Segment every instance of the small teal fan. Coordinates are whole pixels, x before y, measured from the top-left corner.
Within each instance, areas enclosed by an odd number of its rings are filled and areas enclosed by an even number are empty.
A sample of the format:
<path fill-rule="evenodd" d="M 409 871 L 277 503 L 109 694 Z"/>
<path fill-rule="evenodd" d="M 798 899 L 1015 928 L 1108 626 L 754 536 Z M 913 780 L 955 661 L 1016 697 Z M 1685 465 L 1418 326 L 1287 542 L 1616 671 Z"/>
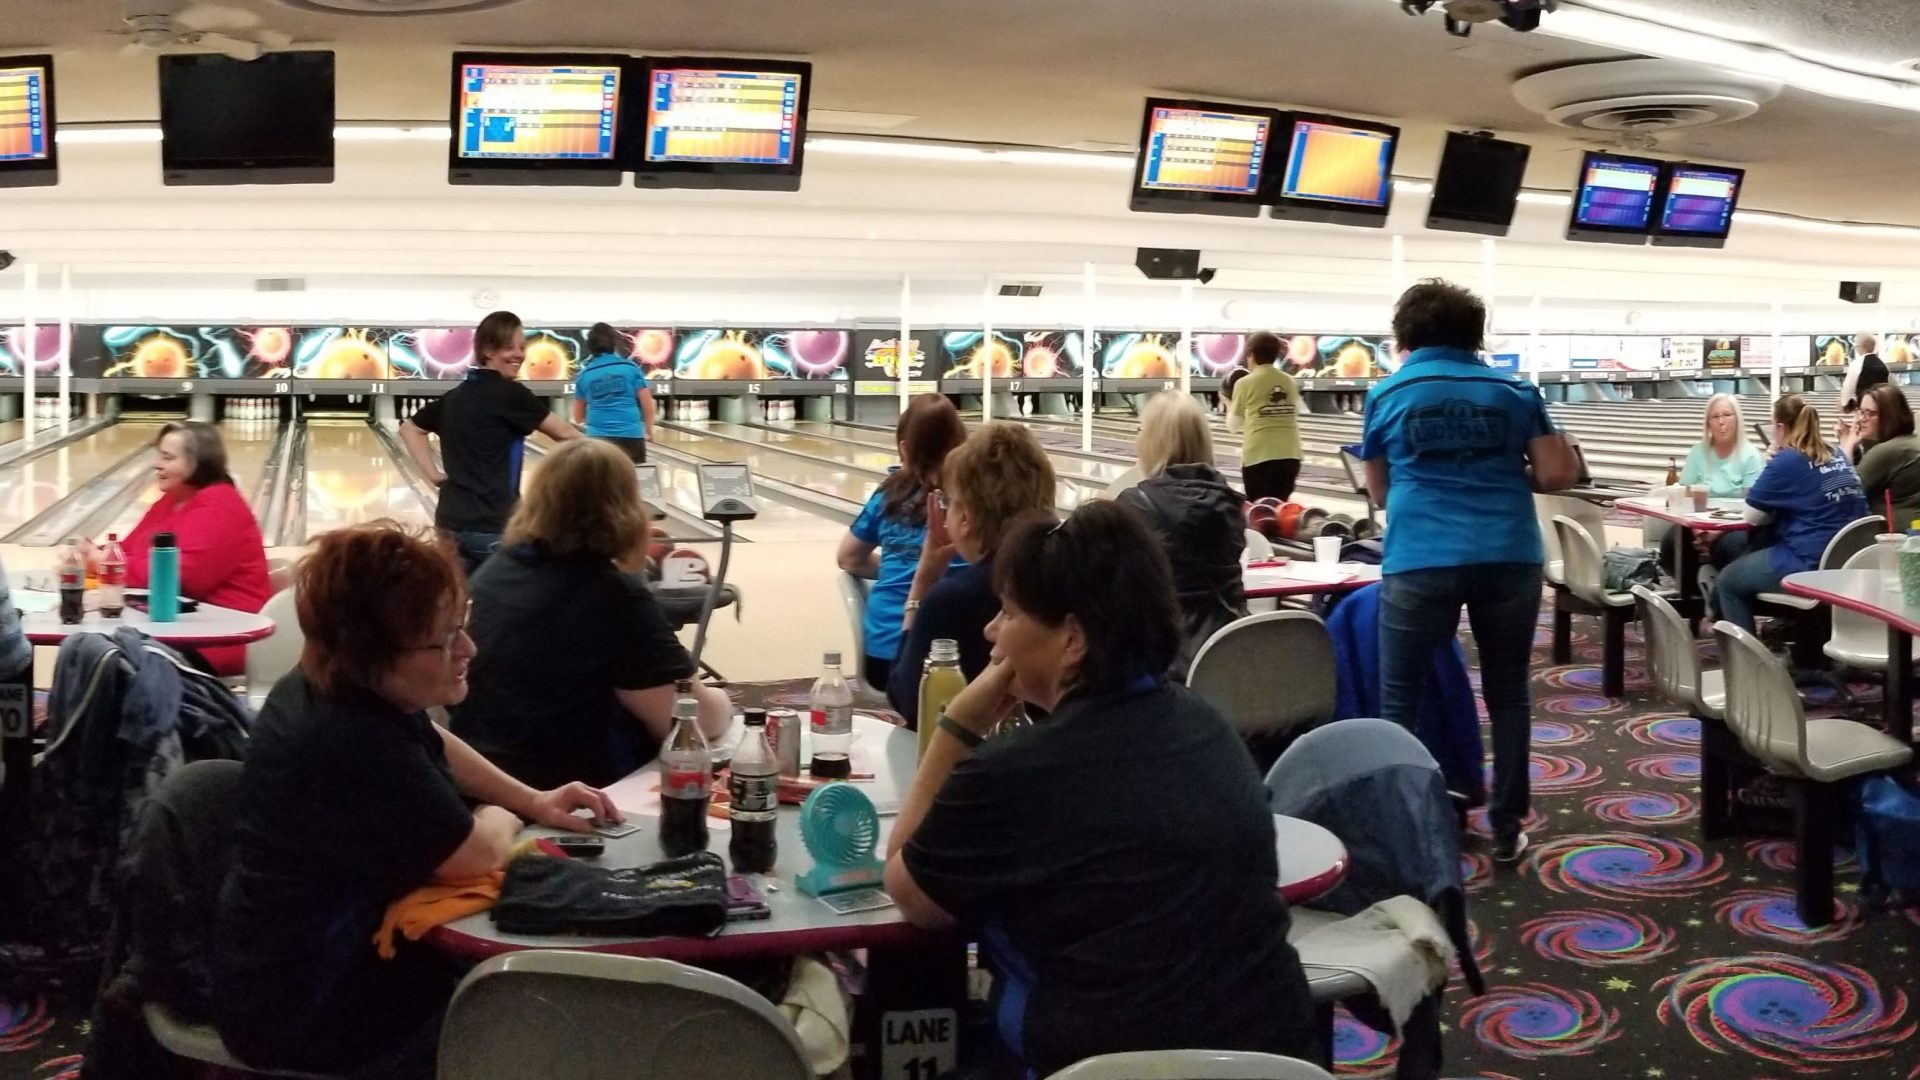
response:
<path fill-rule="evenodd" d="M 819 896 L 881 886 L 885 867 L 874 855 L 879 837 L 879 816 L 867 795 L 849 782 L 835 782 L 812 791 L 800 809 L 802 839 L 816 865 L 798 877 L 799 888 L 808 895 Z"/>

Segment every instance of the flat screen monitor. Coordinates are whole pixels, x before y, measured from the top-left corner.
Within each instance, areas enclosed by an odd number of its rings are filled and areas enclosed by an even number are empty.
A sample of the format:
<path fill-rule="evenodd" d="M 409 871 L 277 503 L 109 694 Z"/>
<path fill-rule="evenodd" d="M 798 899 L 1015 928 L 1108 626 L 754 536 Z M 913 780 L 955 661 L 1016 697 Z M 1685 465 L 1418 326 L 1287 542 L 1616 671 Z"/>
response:
<path fill-rule="evenodd" d="M 1324 115 L 1292 114 L 1289 118 L 1286 161 L 1272 199 L 1275 218 L 1383 228 L 1391 206 L 1392 170 L 1399 134 L 1396 126 Z"/>
<path fill-rule="evenodd" d="M 621 179 L 619 144 L 627 61 L 625 57 L 570 54 L 455 53 L 453 60 L 452 119 L 449 182 L 464 185 L 509 184 L 617 186 Z"/>
<path fill-rule="evenodd" d="M 1147 99 L 1130 203 L 1132 211 L 1257 217 L 1270 179 L 1268 165 L 1273 158 L 1276 134 L 1281 126 L 1281 114 L 1271 109 L 1188 100 Z"/>
<path fill-rule="evenodd" d="M 335 55 L 327 51 L 269 52 L 250 62 L 215 54 L 162 55 L 158 60 L 163 183 L 173 185 L 331 183 L 334 175 Z"/>
<path fill-rule="evenodd" d="M 1668 167 L 1661 207 L 1652 242 L 1659 246 L 1718 248 L 1726 243 L 1744 179 L 1744 170 L 1726 167 L 1679 163 Z"/>
<path fill-rule="evenodd" d="M 55 127 L 54 69 L 51 56 L 0 57 L 0 187 L 39 187 L 58 183 L 58 163 Z"/>
<path fill-rule="evenodd" d="M 675 58 L 647 60 L 636 73 L 645 99 L 629 110 L 629 127 L 638 130 L 625 155 L 638 187 L 798 191 L 801 181 L 812 70 L 810 63 L 757 60 Z"/>
<path fill-rule="evenodd" d="M 1426 225 L 1430 229 L 1506 237 L 1511 227 L 1530 154 L 1529 145 L 1478 135 L 1449 131 L 1432 191 Z"/>
<path fill-rule="evenodd" d="M 1568 239 L 1631 244 L 1645 243 L 1654 221 L 1663 166 L 1659 161 L 1594 151 L 1585 153 L 1574 197 Z"/>

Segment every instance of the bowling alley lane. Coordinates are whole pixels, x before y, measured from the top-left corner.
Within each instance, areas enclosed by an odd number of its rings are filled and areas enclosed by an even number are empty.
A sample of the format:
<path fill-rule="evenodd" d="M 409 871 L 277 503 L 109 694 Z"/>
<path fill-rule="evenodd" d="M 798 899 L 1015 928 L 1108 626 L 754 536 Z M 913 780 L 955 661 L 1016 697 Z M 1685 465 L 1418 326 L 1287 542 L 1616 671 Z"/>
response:
<path fill-rule="evenodd" d="M 257 519 L 266 509 L 256 501 L 255 496 L 268 462 L 280 426 L 267 420 L 245 423 L 228 422 L 220 425 L 221 436 L 228 454 L 229 470 L 239 491 L 247 498 Z M 135 527 L 148 508 L 159 496 L 158 485 L 148 484 L 105 531 L 115 532 L 124 537 Z"/>
<path fill-rule="evenodd" d="M 309 538 L 331 529 L 389 517 L 409 527 L 431 526 L 433 516 L 414 491 L 371 427 L 365 421 L 352 419 L 317 419 L 309 421 L 305 461 L 305 505 Z"/>
<path fill-rule="evenodd" d="M 76 442 L 26 462 L 0 468 L 0 530 L 11 531 L 40 514 L 79 487 L 96 478 L 126 456 L 150 445 L 162 425 L 156 422 L 124 422 L 113 425 Z"/>
<path fill-rule="evenodd" d="M 756 476 L 764 476 L 857 504 L 864 504 L 877 487 L 879 476 L 866 471 L 843 469 L 757 448 L 753 445 L 717 438 L 663 425 L 657 433 L 660 445 L 713 462 L 743 462 L 748 464 Z"/>
<path fill-rule="evenodd" d="M 890 432 L 873 428 L 830 422 L 803 422 L 793 424 L 797 432 L 839 442 L 853 442 L 894 452 L 894 440 Z M 1097 460 L 1050 450 L 1048 455 L 1058 474 L 1086 477 L 1104 484 L 1112 481 L 1132 466 L 1132 462 L 1108 458 Z"/>

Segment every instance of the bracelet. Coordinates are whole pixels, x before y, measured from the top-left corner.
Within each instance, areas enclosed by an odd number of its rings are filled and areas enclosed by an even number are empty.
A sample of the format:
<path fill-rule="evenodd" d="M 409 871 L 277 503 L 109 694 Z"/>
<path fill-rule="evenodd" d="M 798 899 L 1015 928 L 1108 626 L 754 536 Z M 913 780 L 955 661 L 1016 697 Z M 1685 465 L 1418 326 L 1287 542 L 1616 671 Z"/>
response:
<path fill-rule="evenodd" d="M 917 600 L 909 600 L 904 603 L 903 610 L 903 614 L 917 611 L 921 606 L 921 601 Z"/>
<path fill-rule="evenodd" d="M 983 737 L 942 712 L 938 718 L 936 726 L 959 741 L 969 749 L 975 749 L 984 741 Z"/>

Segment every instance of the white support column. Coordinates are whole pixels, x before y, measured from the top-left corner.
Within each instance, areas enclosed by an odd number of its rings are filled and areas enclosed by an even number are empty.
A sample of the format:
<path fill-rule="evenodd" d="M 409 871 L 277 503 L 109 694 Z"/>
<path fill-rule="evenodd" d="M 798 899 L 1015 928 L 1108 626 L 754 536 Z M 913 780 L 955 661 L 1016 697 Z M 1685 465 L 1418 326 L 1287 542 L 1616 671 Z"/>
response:
<path fill-rule="evenodd" d="M 1193 316 L 1194 284 L 1191 280 L 1181 281 L 1181 336 L 1177 355 L 1181 358 L 1179 374 L 1179 386 L 1181 395 L 1191 394 L 1191 370 L 1185 359 L 1193 351 Z"/>
<path fill-rule="evenodd" d="M 913 345 L 911 311 L 912 296 L 910 275 L 903 275 L 901 284 L 898 344 L 896 355 L 899 409 L 903 414 L 906 409 L 911 395 L 911 363 L 913 355 Z"/>
<path fill-rule="evenodd" d="M 1085 305 L 1084 317 L 1083 358 L 1082 380 L 1083 396 L 1081 412 L 1081 452 L 1091 453 L 1092 449 L 1093 428 L 1092 424 L 1096 376 L 1093 368 L 1099 359 L 1095 349 L 1096 298 L 1095 267 L 1090 260 L 1083 267 L 1083 294 Z"/>
<path fill-rule="evenodd" d="M 1397 234 L 1390 237 L 1391 293 L 1388 299 L 1390 305 L 1396 302 L 1406 288 L 1405 237 Z"/>
<path fill-rule="evenodd" d="M 36 343 L 38 316 L 38 269 L 36 264 L 28 263 L 23 267 L 24 337 L 28 349 L 37 351 Z M 29 445 L 35 440 L 38 425 L 35 418 L 36 390 L 36 365 L 32 356 L 25 356 L 23 365 L 24 409 L 26 437 Z"/>
<path fill-rule="evenodd" d="M 60 434 L 66 435 L 71 421 L 72 331 L 73 298 L 70 264 L 62 263 L 61 269 L 59 315 L 60 321 L 59 355 L 61 359 L 58 370 L 59 388 Z"/>
<path fill-rule="evenodd" d="M 1491 237 L 1483 237 L 1481 241 L 1481 267 L 1480 294 L 1487 310 L 1487 326 L 1489 334 L 1494 333 L 1497 321 L 1495 296 L 1497 291 L 1497 241 Z"/>
<path fill-rule="evenodd" d="M 1523 358 L 1523 367 L 1531 380 L 1537 387 L 1540 383 L 1540 376 L 1537 366 L 1541 344 L 1542 310 L 1541 298 L 1537 293 L 1532 297 L 1530 308 L 1531 313 L 1528 354 Z"/>
<path fill-rule="evenodd" d="M 983 333 L 982 346 L 983 350 L 982 377 L 982 423 L 989 422 L 993 419 L 992 400 L 992 383 L 995 349 L 993 326 L 993 298 L 995 288 L 993 278 L 989 274 L 983 289 Z"/>
<path fill-rule="evenodd" d="M 1771 303 L 1771 343 L 1772 360 L 1770 374 L 1770 399 L 1777 402 L 1781 395 L 1780 378 L 1783 321 L 1784 317 L 1782 294 L 1775 289 Z"/>

